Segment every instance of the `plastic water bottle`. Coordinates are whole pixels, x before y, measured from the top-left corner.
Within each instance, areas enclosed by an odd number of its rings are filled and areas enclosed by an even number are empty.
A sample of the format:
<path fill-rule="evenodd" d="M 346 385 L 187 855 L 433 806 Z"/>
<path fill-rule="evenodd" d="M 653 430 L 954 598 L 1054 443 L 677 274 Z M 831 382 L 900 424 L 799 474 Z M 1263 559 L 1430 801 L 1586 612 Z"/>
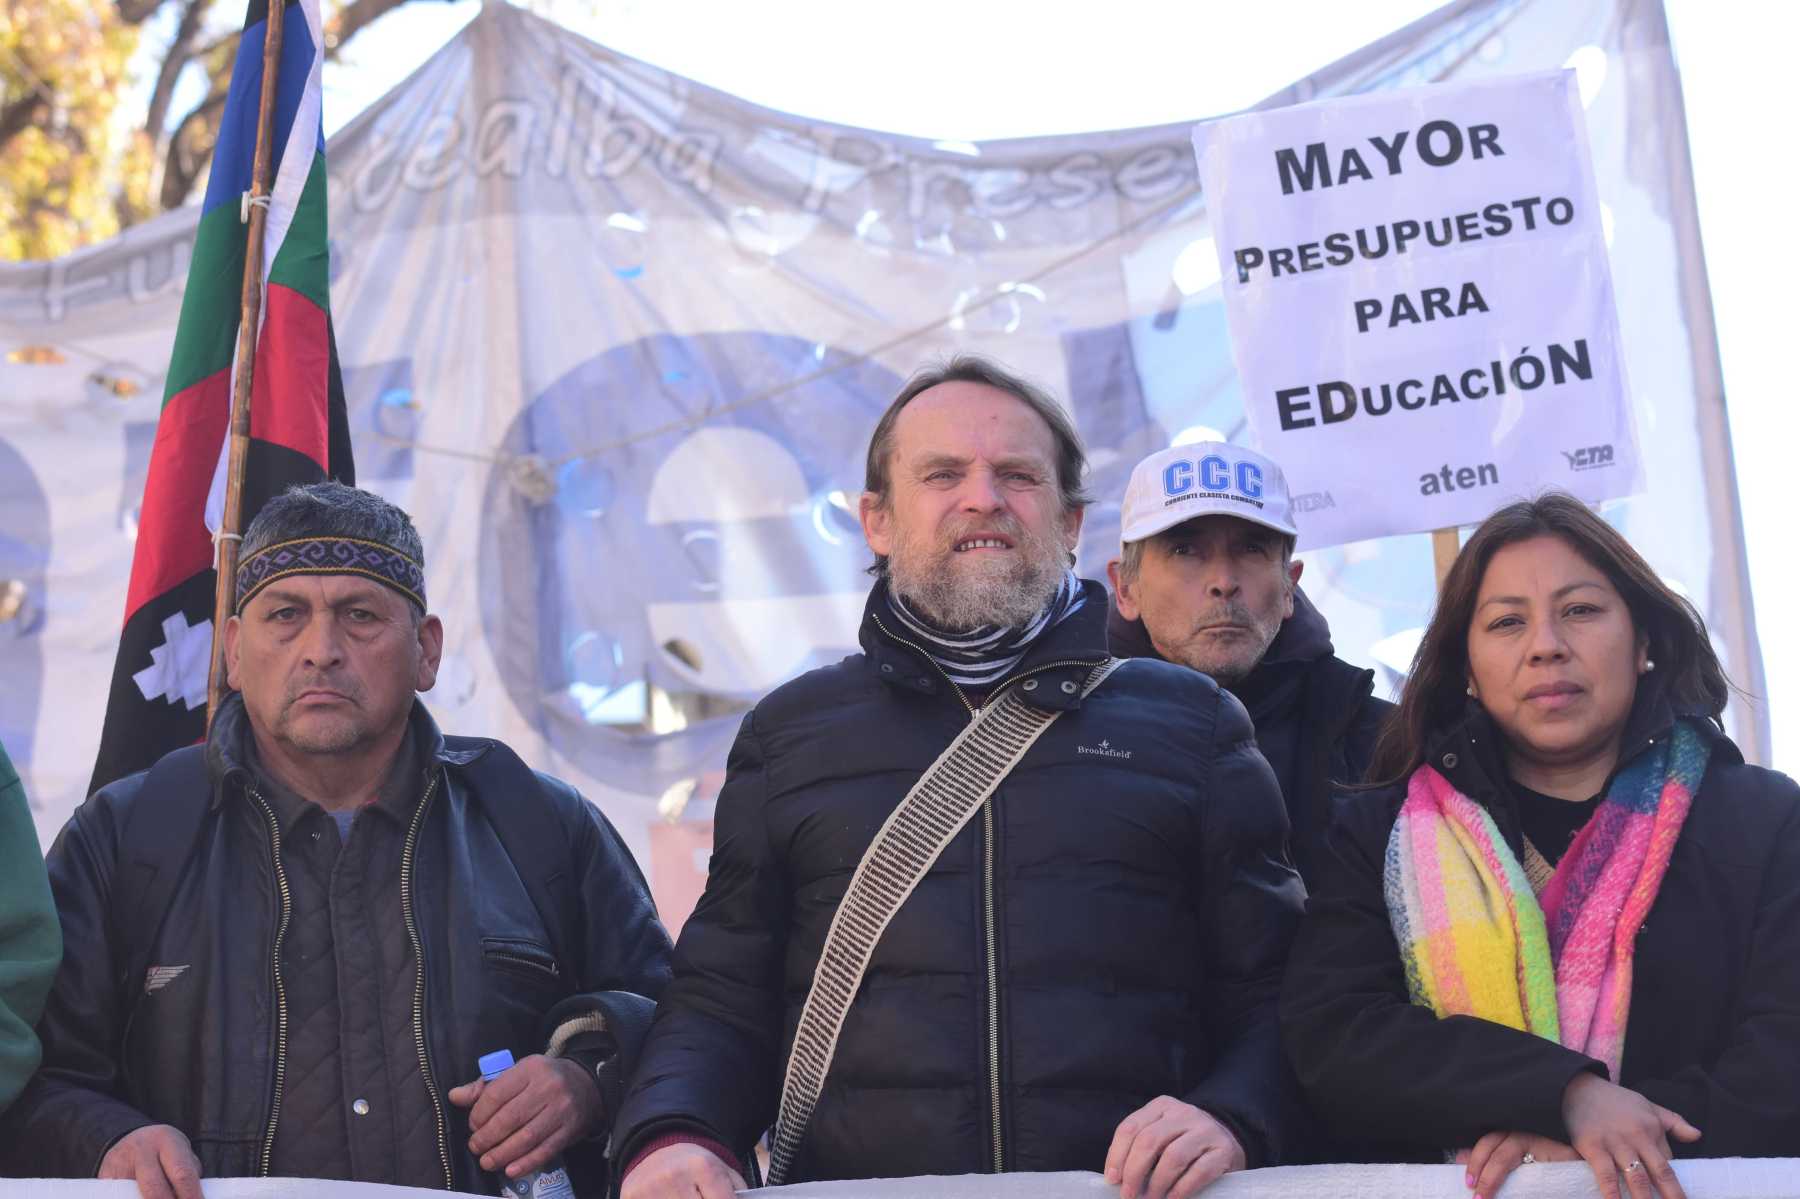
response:
<path fill-rule="evenodd" d="M 502 1173 L 497 1176 L 505 1193 L 521 1199 L 575 1199 L 575 1193 L 567 1173 L 559 1159 L 554 1159 L 544 1170 L 511 1179 Z M 478 1061 L 478 1068 L 484 1082 L 491 1082 L 516 1063 L 509 1049 L 483 1055 Z"/>

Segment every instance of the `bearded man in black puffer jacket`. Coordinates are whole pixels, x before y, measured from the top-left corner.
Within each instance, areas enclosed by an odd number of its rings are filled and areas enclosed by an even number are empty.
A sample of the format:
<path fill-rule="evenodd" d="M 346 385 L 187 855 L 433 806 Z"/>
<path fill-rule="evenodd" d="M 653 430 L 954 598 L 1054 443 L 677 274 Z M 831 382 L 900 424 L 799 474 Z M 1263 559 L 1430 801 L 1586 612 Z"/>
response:
<path fill-rule="evenodd" d="M 774 1118 L 787 1056 L 828 928 L 860 859 L 895 807 L 980 708 L 1010 693 L 1060 714 L 937 859 L 877 941 L 787 1181 L 1008 1171 L 1105 1170 L 1127 1196 L 1190 1196 L 1228 1170 L 1279 1163 L 1292 1149 L 1296 1097 L 1281 1058 L 1274 1002 L 1303 892 L 1285 857 L 1286 815 L 1244 708 L 1203 674 L 1154 660 L 1129 661 L 1086 696 L 1081 683 L 1106 655 L 1107 592 L 1067 570 L 1083 514 L 1081 449 L 1067 418 L 1051 398 L 995 366 L 967 356 L 915 376 L 878 424 L 869 449 L 862 521 L 879 573 L 861 626 L 863 653 L 801 677 L 767 696 L 743 722 L 719 801 L 708 887 L 679 939 L 674 968 L 613 1138 L 627 1199 L 730 1195 L 752 1145 Z"/>

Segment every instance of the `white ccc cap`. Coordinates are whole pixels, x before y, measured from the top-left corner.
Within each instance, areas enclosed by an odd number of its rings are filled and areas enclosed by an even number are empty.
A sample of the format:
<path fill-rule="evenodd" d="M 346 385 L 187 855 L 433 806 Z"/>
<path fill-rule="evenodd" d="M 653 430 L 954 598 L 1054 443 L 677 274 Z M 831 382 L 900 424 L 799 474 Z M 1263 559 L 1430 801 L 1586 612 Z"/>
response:
<path fill-rule="evenodd" d="M 1287 484 L 1282 471 L 1273 461 L 1245 447 L 1219 442 L 1201 442 L 1177 446 L 1149 456 L 1133 468 L 1121 509 L 1121 542 L 1129 543 L 1148 538 L 1184 521 L 1207 515 L 1235 516 L 1290 536 L 1297 536 Z"/>

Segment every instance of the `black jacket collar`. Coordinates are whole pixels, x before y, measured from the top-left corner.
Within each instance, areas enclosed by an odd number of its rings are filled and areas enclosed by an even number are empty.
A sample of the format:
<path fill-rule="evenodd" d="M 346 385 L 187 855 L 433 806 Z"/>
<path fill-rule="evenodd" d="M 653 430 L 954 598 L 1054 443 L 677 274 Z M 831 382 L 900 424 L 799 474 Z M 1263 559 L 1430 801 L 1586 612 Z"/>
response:
<path fill-rule="evenodd" d="M 247 711 L 240 693 L 234 691 L 228 694 L 215 714 L 205 745 L 205 757 L 208 776 L 212 783 L 212 805 L 218 806 L 227 790 L 224 784 L 229 781 L 241 782 L 250 778 L 246 741 L 251 735 Z M 454 746 L 448 742 L 423 702 L 415 696 L 409 718 L 411 729 L 410 740 L 418 761 L 432 767 L 443 765 L 458 767 L 467 766 L 487 753 L 494 743 L 484 739 L 456 738 Z"/>
<path fill-rule="evenodd" d="M 1427 740 L 1425 763 L 1437 769 L 1460 792 L 1491 808 L 1510 810 L 1510 788 L 1499 731 L 1480 703 L 1470 698 L 1458 719 Z M 1670 702 L 1658 681 L 1648 677 L 1639 687 L 1622 741 L 1620 756 L 1613 775 L 1672 733 L 1677 716 L 1683 716 L 1697 726 L 1714 754 L 1725 752 L 1738 762 L 1742 757 L 1712 718 L 1700 713 L 1682 713 Z"/>
<path fill-rule="evenodd" d="M 1025 697 L 1039 707 L 1066 710 L 1080 707 L 1080 689 L 1091 668 L 1107 656 L 1106 614 L 1112 603 L 1105 587 L 1093 580 L 1081 580 L 1084 601 L 1080 608 L 1046 631 L 1031 645 L 1009 678 L 1031 673 L 1045 684 L 1033 688 Z M 883 682 L 903 689 L 933 695 L 955 689 L 923 648 L 899 636 L 888 613 L 887 579 L 878 580 L 867 601 L 859 638 L 869 663 Z"/>
<path fill-rule="evenodd" d="M 1278 707 L 1282 692 L 1292 693 L 1299 676 L 1315 663 L 1334 654 L 1328 621 L 1299 587 L 1295 589 L 1295 613 L 1285 620 L 1259 662 L 1246 678 L 1226 688 L 1245 704 L 1255 719 L 1270 707 Z M 1115 596 L 1107 595 L 1107 636 L 1112 652 L 1120 658 L 1146 657 L 1165 661 L 1155 647 L 1141 619 L 1128 619 L 1119 611 Z"/>
<path fill-rule="evenodd" d="M 1295 588 L 1295 613 L 1285 620 L 1259 662 L 1257 668 L 1303 665 L 1334 653 L 1328 621 L 1299 587 Z M 1113 653 L 1120 658 L 1148 657 L 1162 660 L 1141 619 L 1128 619 L 1118 610 L 1116 598 L 1108 593 L 1106 631 Z"/>

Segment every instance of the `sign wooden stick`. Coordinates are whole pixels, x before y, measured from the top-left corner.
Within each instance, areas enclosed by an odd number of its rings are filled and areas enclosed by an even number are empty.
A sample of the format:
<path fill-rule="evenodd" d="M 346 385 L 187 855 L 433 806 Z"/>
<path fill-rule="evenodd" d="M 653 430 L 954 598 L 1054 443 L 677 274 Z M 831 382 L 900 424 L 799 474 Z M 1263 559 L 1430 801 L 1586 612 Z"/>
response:
<path fill-rule="evenodd" d="M 216 571 L 212 653 L 208 687 L 208 728 L 226 692 L 223 630 L 235 607 L 235 577 L 241 539 L 243 488 L 250 437 L 253 370 L 263 292 L 263 248 L 267 217 L 273 142 L 273 121 L 286 0 L 270 0 L 266 22 L 260 97 L 250 193 L 245 203 L 247 225 L 240 322 L 228 432 L 229 442 L 224 509 L 216 542 Z"/>
<path fill-rule="evenodd" d="M 1437 591 L 1441 593 L 1445 580 L 1460 549 L 1460 535 L 1457 527 L 1436 529 L 1431 533 L 1432 539 Z"/>

